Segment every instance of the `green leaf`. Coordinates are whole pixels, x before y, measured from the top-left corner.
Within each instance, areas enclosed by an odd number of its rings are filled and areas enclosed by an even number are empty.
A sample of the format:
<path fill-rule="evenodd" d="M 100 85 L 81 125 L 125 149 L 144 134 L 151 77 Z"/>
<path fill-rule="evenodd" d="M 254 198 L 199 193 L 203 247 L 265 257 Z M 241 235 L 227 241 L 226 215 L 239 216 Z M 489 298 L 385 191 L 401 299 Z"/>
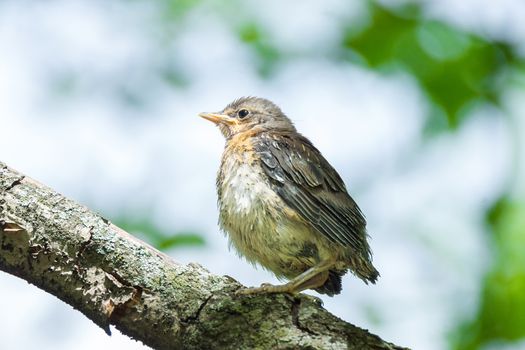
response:
<path fill-rule="evenodd" d="M 520 61 L 509 45 L 497 42 L 492 42 L 479 36 L 466 32 L 440 21 L 426 19 L 420 15 L 419 7 L 413 4 L 392 10 L 373 3 L 369 5 L 370 19 L 364 28 L 347 27 L 344 32 L 342 46 L 355 54 L 345 56 L 359 64 L 365 63 L 368 67 L 386 72 L 405 70 L 414 76 L 432 103 L 433 108 L 445 112 L 430 111 L 428 118 L 427 131 L 441 131 L 444 124 L 449 131 L 455 129 L 468 114 L 467 107 L 479 101 L 487 103 L 499 103 L 502 91 L 501 78 L 511 65 Z M 444 116 L 446 123 L 434 120 Z"/>
<path fill-rule="evenodd" d="M 525 337 L 525 202 L 513 201 L 507 197 L 502 197 L 487 214 L 487 220 L 493 229 L 494 235 L 493 246 L 495 250 L 495 263 L 492 269 L 484 280 L 479 308 L 477 314 L 458 328 L 453 337 L 454 349 L 477 349 L 484 345 L 494 342 L 510 342 Z"/>
<path fill-rule="evenodd" d="M 273 43 L 267 32 L 263 30 L 262 26 L 256 23 L 248 22 L 249 23 L 244 23 L 237 28 L 238 38 L 249 47 L 255 55 L 255 62 L 257 66 L 257 69 L 262 78 L 269 78 L 273 72 L 276 65 L 282 57 L 281 53 Z"/>
<path fill-rule="evenodd" d="M 149 218 L 139 218 L 120 217 L 115 220 L 112 220 L 116 225 L 129 232 L 145 239 L 157 248 L 161 250 L 167 250 L 175 247 L 192 246 L 204 246 L 206 243 L 203 237 L 197 233 L 189 232 L 176 232 L 170 233 L 165 231 Z"/>
<path fill-rule="evenodd" d="M 200 235 L 192 233 L 178 233 L 169 237 L 168 237 L 163 240 L 159 240 L 156 245 L 159 249 L 166 250 L 174 247 L 183 246 L 205 246 L 205 241 Z"/>

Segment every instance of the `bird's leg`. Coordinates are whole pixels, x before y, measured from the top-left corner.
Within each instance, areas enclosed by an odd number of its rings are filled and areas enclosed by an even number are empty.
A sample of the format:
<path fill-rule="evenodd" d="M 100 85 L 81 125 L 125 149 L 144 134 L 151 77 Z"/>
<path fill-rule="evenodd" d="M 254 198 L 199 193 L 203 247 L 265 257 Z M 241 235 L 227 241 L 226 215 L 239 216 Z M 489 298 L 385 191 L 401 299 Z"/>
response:
<path fill-rule="evenodd" d="M 246 288 L 238 290 L 236 294 L 245 294 L 243 295 L 251 294 L 274 293 L 286 293 L 294 295 L 304 290 L 320 287 L 325 283 L 329 275 L 329 269 L 335 264 L 331 259 L 320 263 L 314 266 L 292 279 L 288 283 L 281 285 L 263 284 L 259 287 Z"/>

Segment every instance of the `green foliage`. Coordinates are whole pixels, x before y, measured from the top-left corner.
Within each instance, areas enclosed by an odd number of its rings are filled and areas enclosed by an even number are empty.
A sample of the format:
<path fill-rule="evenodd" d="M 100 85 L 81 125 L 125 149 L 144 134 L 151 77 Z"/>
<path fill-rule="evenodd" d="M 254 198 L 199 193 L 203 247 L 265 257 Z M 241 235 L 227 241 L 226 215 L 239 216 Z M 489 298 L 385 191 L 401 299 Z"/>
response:
<path fill-rule="evenodd" d="M 174 233 L 171 237 L 163 237 L 157 240 L 155 246 L 162 250 L 166 250 L 174 247 L 185 246 L 201 246 L 205 245 L 205 241 L 203 237 L 198 234 L 189 232 L 185 233 L 185 232 Z"/>
<path fill-rule="evenodd" d="M 525 337 L 525 203 L 511 200 L 504 196 L 492 209 L 488 214 L 488 220 L 494 231 L 495 263 L 492 270 L 486 278 L 483 284 L 480 307 L 474 318 L 460 327 L 456 332 L 454 339 L 455 349 L 476 349 L 487 343 L 497 341 L 501 342 L 512 341 Z"/>
<path fill-rule="evenodd" d="M 430 113 L 428 126 L 434 129 L 444 125 L 451 129 L 455 129 L 467 114 L 464 110 L 471 103 L 479 100 L 491 103 L 499 103 L 501 89 L 498 78 L 517 59 L 509 45 L 490 41 L 479 36 L 462 31 L 443 22 L 427 19 L 422 16 L 419 7 L 411 5 L 392 10 L 376 4 L 369 4 L 370 17 L 368 23 L 362 28 L 351 26 L 344 29 L 343 45 L 346 50 L 350 50 L 354 54 L 346 56 L 351 60 L 366 64 L 369 68 L 387 72 L 394 70 L 403 70 L 409 72 L 419 83 L 436 109 L 444 111 L 447 123 L 432 119 L 442 117 L 443 113 L 435 110 Z M 361 59 L 356 61 L 356 53 Z"/>
<path fill-rule="evenodd" d="M 477 102 L 499 105 L 503 94 L 510 85 L 525 87 L 525 60 L 517 54 L 510 44 L 499 42 L 470 33 L 443 22 L 425 18 L 419 6 L 413 4 L 393 9 L 383 7 L 374 2 L 368 2 L 369 17 L 363 23 L 351 24 L 343 29 L 343 59 L 386 74 L 393 72 L 406 72 L 413 76 L 429 100 L 431 108 L 428 115 L 426 128 L 427 136 L 431 136 L 437 132 L 455 129 L 469 116 L 469 106 Z M 488 223 L 493 235 L 494 264 L 480 286 L 480 301 L 477 312 L 469 320 L 456 328 L 452 341 L 453 347 L 457 349 L 475 349 L 499 342 L 511 342 L 525 337 L 525 199 L 514 200 L 504 197 L 487 213 Z"/>
<path fill-rule="evenodd" d="M 252 22 L 247 22 L 239 26 L 237 30 L 240 40 L 253 50 L 255 54 L 256 64 L 259 74 L 263 77 L 269 77 L 272 72 L 275 65 L 281 59 L 282 53 L 274 46 L 271 43 L 270 37 L 260 25 Z"/>
<path fill-rule="evenodd" d="M 162 7 L 162 12 L 168 20 L 177 21 L 183 19 L 184 17 L 190 10 L 201 2 L 201 0 L 165 0 L 158 2 Z"/>
<path fill-rule="evenodd" d="M 179 232 L 169 233 L 160 228 L 155 222 L 148 218 L 140 218 L 138 219 L 127 216 L 123 216 L 113 221 L 116 225 L 127 231 L 145 239 L 158 249 L 162 250 L 166 250 L 178 247 L 187 246 L 205 246 L 205 239 L 199 234 L 191 232 Z"/>

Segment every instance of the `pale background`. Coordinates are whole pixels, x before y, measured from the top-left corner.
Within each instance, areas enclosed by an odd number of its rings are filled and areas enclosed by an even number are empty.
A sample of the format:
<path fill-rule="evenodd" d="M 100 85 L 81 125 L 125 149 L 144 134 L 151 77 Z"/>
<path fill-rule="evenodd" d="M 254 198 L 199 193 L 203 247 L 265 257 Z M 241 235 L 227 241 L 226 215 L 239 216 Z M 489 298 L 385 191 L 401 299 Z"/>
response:
<path fill-rule="evenodd" d="M 322 296 L 327 310 L 394 343 L 416 349 L 452 348 L 451 333 L 475 313 L 479 306 L 482 280 L 493 262 L 490 235 L 484 222 L 487 210 L 509 186 L 523 199 L 523 184 L 508 184 L 524 159 L 525 90 L 518 85 L 507 85 L 500 108 L 481 103 L 469 109 L 470 117 L 455 130 L 425 138 L 423 130 L 430 103 L 409 73 L 384 74 L 360 65 L 328 59 L 322 51 L 338 40 L 340 19 L 360 21 L 364 6 L 361 2 L 329 1 L 248 1 L 240 5 L 201 1 L 182 10 L 180 17 L 166 14 L 160 3 L 141 1 L 63 1 L 0 1 L 0 160 L 109 218 L 146 217 L 167 232 L 196 232 L 206 240 L 205 247 L 180 246 L 167 251 L 177 262 L 198 262 L 216 274 L 228 274 L 248 286 L 276 280 L 271 275 L 238 259 L 217 227 L 215 178 L 224 139 L 213 125 L 197 117 L 198 112 L 220 110 L 233 99 L 250 94 L 274 100 L 337 168 L 368 219 L 375 264 L 382 276 L 376 286 L 368 286 L 351 276 L 345 276 L 342 294 L 333 298 Z M 71 307 L 12 276 L 0 272 L 0 348 L 7 350 L 32 349 L 138 349 L 144 346 L 115 332 L 111 338 Z M 525 2 L 517 0 L 495 1 L 471 0 L 467 1 L 424 1 L 424 14 L 482 36 L 510 41 L 523 58 L 525 51 Z M 257 72 L 257 57 L 239 40 L 226 19 L 243 17 L 262 23 L 275 42 L 295 55 L 279 64 L 269 78 Z M 525 349 L 519 339 L 487 341 L 483 348 Z M 402 1 L 384 1 L 390 6 Z"/>

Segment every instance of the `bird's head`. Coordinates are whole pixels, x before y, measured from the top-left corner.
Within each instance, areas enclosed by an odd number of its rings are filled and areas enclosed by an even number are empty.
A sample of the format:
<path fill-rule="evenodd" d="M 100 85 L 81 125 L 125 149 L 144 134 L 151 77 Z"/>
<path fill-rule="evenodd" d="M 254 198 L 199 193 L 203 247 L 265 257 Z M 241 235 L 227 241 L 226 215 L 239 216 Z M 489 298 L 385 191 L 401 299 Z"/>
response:
<path fill-rule="evenodd" d="M 266 130 L 287 131 L 292 132 L 296 130 L 290 119 L 283 113 L 279 107 L 267 99 L 255 97 L 242 97 L 227 105 L 222 111 L 215 113 L 200 113 L 199 116 L 215 123 L 220 129 L 222 133 L 227 139 L 237 134 L 252 131 L 262 131 Z"/>

